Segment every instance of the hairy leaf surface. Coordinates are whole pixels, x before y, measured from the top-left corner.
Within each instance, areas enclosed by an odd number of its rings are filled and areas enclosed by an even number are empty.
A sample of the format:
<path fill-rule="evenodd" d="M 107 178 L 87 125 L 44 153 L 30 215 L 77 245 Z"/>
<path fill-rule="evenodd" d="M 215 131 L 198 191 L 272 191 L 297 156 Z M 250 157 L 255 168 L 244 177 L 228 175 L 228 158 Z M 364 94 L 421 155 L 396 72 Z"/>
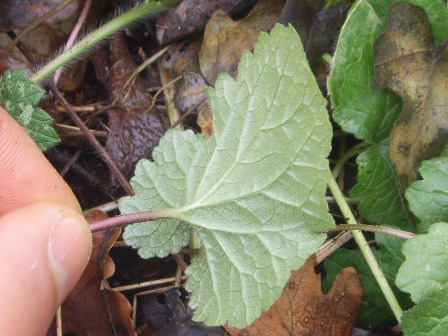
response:
<path fill-rule="evenodd" d="M 131 225 L 125 232 L 126 241 L 138 249 L 142 257 L 163 256 L 176 251 L 186 244 L 192 232 L 196 233 L 202 241 L 202 253 L 194 257 L 188 271 L 187 289 L 193 292 L 190 303 L 196 310 L 195 318 L 211 325 L 229 324 L 240 328 L 249 325 L 281 295 L 282 290 L 292 271 L 299 268 L 321 245 L 326 236 L 313 232 L 328 229 L 334 225 L 323 197 L 326 187 L 328 163 L 325 159 L 330 150 L 331 128 L 325 107 L 326 103 L 319 90 L 307 62 L 299 37 L 292 27 L 286 28 L 278 24 L 270 34 L 261 33 L 253 55 L 246 51 L 240 63 L 237 82 L 226 74 L 220 75 L 214 89 L 210 87 L 207 92 L 214 115 L 214 134 L 207 139 L 190 131 L 169 131 L 154 152 L 154 163 L 144 160 L 139 163 L 132 183 L 137 195 L 120 200 L 120 210 L 125 213 L 163 208 L 168 219 Z"/>
<path fill-rule="evenodd" d="M 0 105 L 4 107 L 24 128 L 37 144 L 42 151 L 55 146 L 59 141 L 58 135 L 52 126 L 53 120 L 46 112 L 39 108 L 35 107 L 39 102 L 45 92 L 38 86 L 26 79 L 26 72 L 22 70 L 12 72 L 6 71 L 0 79 Z"/>
<path fill-rule="evenodd" d="M 402 327 L 406 335 L 446 335 L 448 332 L 448 319 L 446 299 L 448 292 L 448 254 L 447 250 L 448 242 L 448 223 L 442 223 L 433 224 L 429 229 L 429 233 L 418 236 L 404 243 L 402 250 L 406 260 L 400 268 L 396 278 L 396 284 L 402 290 L 410 293 L 413 300 L 418 305 L 404 313 Z"/>

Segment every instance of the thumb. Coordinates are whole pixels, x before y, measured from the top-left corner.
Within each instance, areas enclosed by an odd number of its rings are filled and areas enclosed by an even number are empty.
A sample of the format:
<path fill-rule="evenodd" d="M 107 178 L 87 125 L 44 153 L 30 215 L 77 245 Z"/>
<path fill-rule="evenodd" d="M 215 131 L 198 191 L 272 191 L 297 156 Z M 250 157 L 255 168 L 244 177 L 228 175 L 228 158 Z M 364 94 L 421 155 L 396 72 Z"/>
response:
<path fill-rule="evenodd" d="M 2 259 L 0 263 L 0 303 L 0 335 L 45 335 L 52 321 L 56 309 L 76 283 L 87 263 L 91 247 L 91 234 L 85 219 L 77 212 L 71 208 L 54 203 L 40 202 L 25 206 L 10 212 L 0 217 L 0 244 Z"/>

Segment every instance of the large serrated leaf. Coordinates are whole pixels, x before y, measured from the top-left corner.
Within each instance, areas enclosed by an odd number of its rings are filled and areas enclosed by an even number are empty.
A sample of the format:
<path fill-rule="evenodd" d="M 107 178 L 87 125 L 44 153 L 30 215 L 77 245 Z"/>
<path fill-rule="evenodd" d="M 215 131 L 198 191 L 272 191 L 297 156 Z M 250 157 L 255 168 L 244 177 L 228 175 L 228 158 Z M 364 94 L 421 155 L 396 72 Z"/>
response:
<path fill-rule="evenodd" d="M 56 145 L 59 141 L 58 135 L 52 126 L 53 120 L 46 112 L 39 108 L 35 108 L 45 92 L 39 87 L 26 79 L 26 72 L 21 70 L 12 72 L 6 71 L 0 79 L 0 105 L 4 107 L 24 128 L 35 141 L 41 150 L 45 150 Z"/>
<path fill-rule="evenodd" d="M 404 243 L 402 250 L 406 260 L 399 269 L 396 279 L 397 286 L 402 290 L 410 293 L 413 301 L 417 303 L 416 307 L 405 312 L 403 316 L 403 320 L 402 327 L 406 335 L 446 335 L 448 332 L 448 319 L 446 299 L 448 294 L 448 223 L 438 223 L 431 226 L 428 234 L 420 235 Z"/>
<path fill-rule="evenodd" d="M 193 292 L 189 305 L 196 308 L 195 318 L 211 325 L 229 324 L 241 328 L 250 324 L 279 297 L 291 271 L 299 268 L 311 254 L 315 252 L 325 239 L 325 235 L 314 233 L 330 229 L 334 224 L 323 197 L 326 189 L 328 163 L 326 159 L 330 149 L 331 127 L 325 107 L 326 103 L 319 90 L 307 62 L 299 37 L 293 28 L 277 25 L 270 34 L 261 33 L 253 55 L 246 51 L 240 63 L 237 82 L 225 74 L 219 76 L 214 89 L 210 88 L 207 92 L 214 115 L 214 134 L 208 139 L 194 133 L 170 130 L 154 153 L 155 162 L 143 161 L 139 163 L 135 177 L 131 180 L 137 196 L 122 198 L 119 203 L 122 214 L 161 208 L 169 219 L 131 225 L 125 230 L 125 241 L 137 248 L 142 256 L 165 255 L 184 246 L 193 230 L 203 243 L 202 253 L 194 258 L 187 272 L 188 276 L 187 289 Z"/>

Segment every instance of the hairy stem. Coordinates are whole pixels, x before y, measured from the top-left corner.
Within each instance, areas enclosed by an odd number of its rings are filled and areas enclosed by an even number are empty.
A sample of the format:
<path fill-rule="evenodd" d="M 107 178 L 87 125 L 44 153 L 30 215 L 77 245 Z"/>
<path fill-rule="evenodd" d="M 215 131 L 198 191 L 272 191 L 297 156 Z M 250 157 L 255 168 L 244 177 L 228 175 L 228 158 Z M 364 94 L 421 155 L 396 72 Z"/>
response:
<path fill-rule="evenodd" d="M 170 214 L 169 210 L 154 210 L 152 211 L 140 212 L 129 214 L 116 216 L 99 221 L 90 224 L 90 228 L 92 232 L 100 231 L 120 226 L 142 222 L 160 220 L 158 219 L 170 218 L 169 214 Z"/>
<path fill-rule="evenodd" d="M 361 231 L 357 230 L 353 230 L 352 233 L 374 276 L 394 314 L 398 322 L 400 323 L 402 314 L 402 310 L 384 274 L 374 256 L 366 240 Z M 329 170 L 328 185 L 340 209 L 346 220 L 347 224 L 357 224 L 356 220 L 349 206 L 345 200 L 344 196 L 338 186 L 333 174 Z"/>
<path fill-rule="evenodd" d="M 47 64 L 33 75 L 30 79 L 33 83 L 38 83 L 51 75 L 59 68 L 63 66 L 92 47 L 118 30 L 148 14 L 154 14 L 162 12 L 179 3 L 179 0 L 154 1 L 146 0 L 140 5 L 117 17 L 108 22 L 96 30 L 86 36 L 71 48 Z"/>

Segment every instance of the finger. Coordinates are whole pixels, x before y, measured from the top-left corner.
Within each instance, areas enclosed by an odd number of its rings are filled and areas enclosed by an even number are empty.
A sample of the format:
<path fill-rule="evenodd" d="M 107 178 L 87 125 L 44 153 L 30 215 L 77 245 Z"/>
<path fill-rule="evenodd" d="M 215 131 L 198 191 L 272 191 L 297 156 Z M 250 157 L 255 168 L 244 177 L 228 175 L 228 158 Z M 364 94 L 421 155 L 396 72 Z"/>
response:
<path fill-rule="evenodd" d="M 71 208 L 52 203 L 34 203 L 8 213 L 0 218 L 0 242 L 2 257 L 0 264 L 0 335 L 44 335 L 49 327 L 57 307 L 77 282 L 87 262 L 91 247 L 91 234 L 85 219 L 76 211 Z"/>
<path fill-rule="evenodd" d="M 68 186 L 53 167 L 46 159 L 32 139 L 28 135 L 25 131 L 4 109 L 0 107 L 0 216 L 10 211 L 37 201 L 47 201 L 67 205 L 79 211 L 81 210 L 75 197 Z"/>

